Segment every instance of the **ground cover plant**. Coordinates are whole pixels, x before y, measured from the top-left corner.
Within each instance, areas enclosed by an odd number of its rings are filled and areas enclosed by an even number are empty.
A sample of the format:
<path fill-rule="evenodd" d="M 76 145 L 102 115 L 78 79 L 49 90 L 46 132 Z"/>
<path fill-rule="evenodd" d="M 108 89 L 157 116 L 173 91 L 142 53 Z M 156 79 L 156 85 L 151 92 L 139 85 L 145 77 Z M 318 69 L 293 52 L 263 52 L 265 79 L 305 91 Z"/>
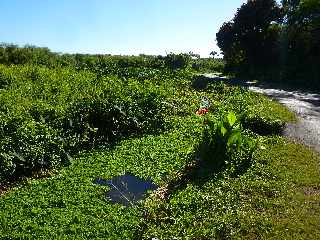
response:
<path fill-rule="evenodd" d="M 20 177 L 19 181 L 1 193 L 0 202 L 0 239 L 202 239 L 274 238 L 295 239 L 300 238 L 317 239 L 320 209 L 319 200 L 319 155 L 307 148 L 284 139 L 278 135 L 286 122 L 295 121 L 295 116 L 282 106 L 261 95 L 240 87 L 230 86 L 222 82 L 209 82 L 204 89 L 194 88 L 193 82 L 195 73 L 190 62 L 189 67 L 148 67 L 137 64 L 129 67 L 125 56 L 122 67 L 116 67 L 113 71 L 105 72 L 68 66 L 0 65 L 0 175 L 2 184 Z M 111 204 L 104 196 L 109 187 L 94 184 L 95 178 L 108 179 L 126 173 L 130 173 L 143 179 L 152 179 L 159 187 L 157 191 L 149 194 L 146 199 L 133 207 L 127 208 L 118 204 Z"/>
<path fill-rule="evenodd" d="M 28 66 L 20 67 L 16 66 L 8 67 L 2 66 L 2 78 L 10 83 L 2 89 L 0 98 L 1 106 L 1 162 L 0 166 L 2 179 L 42 167 L 51 167 L 66 160 L 66 156 L 71 152 L 75 152 L 80 148 L 86 147 L 101 142 L 112 142 L 121 137 L 133 133 L 142 133 L 156 129 L 154 125 L 161 129 L 163 111 L 161 104 L 162 95 L 160 87 L 156 88 L 147 81 L 141 82 L 133 79 L 121 80 L 114 76 L 99 78 L 94 73 L 82 71 L 79 72 L 68 68 L 57 68 L 53 70 L 35 66 Z"/>

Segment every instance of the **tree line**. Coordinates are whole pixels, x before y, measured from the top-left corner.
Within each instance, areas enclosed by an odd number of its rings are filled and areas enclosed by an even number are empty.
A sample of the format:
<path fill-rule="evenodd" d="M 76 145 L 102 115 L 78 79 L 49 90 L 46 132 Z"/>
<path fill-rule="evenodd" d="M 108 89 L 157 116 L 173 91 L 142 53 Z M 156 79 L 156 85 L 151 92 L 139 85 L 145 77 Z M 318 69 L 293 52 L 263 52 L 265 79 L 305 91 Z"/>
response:
<path fill-rule="evenodd" d="M 211 72 L 217 71 L 221 72 L 224 67 L 224 63 L 222 59 L 211 57 L 213 58 L 200 58 L 200 56 L 191 52 L 178 54 L 170 53 L 164 56 L 160 55 L 149 55 L 141 54 L 138 56 L 114 55 L 106 54 L 72 54 L 52 52 L 49 48 L 30 45 L 21 46 L 9 43 L 0 43 L 0 64 L 9 66 L 10 65 L 32 65 L 43 66 L 48 68 L 69 67 L 79 70 L 87 70 L 104 75 L 113 73 L 117 74 L 119 69 L 129 68 L 164 69 L 174 70 L 185 69 L 191 69 L 196 71 Z"/>
<path fill-rule="evenodd" d="M 249 0 L 236 11 L 234 18 L 230 21 L 224 23 L 216 35 L 218 45 L 222 51 L 226 62 L 225 71 L 240 77 L 245 77 L 256 78 L 267 81 L 278 81 L 294 85 L 305 86 L 320 89 L 320 0 L 282 0 L 280 4 L 273 0 Z"/>

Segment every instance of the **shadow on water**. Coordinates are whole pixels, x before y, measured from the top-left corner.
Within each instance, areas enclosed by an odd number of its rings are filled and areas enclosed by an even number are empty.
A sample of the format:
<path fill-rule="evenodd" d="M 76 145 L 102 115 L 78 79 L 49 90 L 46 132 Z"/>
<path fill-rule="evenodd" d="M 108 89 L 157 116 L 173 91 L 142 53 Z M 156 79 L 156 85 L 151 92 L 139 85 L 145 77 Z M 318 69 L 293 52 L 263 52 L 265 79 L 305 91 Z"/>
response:
<path fill-rule="evenodd" d="M 125 174 L 125 175 L 113 177 L 112 179 L 108 180 L 100 178 L 95 179 L 92 183 L 103 186 L 107 186 L 111 189 L 105 193 L 106 199 L 115 204 L 117 203 L 128 207 L 136 205 L 139 201 L 144 199 L 148 191 L 155 191 L 158 187 L 152 181 L 148 180 L 144 180 L 130 174 Z"/>

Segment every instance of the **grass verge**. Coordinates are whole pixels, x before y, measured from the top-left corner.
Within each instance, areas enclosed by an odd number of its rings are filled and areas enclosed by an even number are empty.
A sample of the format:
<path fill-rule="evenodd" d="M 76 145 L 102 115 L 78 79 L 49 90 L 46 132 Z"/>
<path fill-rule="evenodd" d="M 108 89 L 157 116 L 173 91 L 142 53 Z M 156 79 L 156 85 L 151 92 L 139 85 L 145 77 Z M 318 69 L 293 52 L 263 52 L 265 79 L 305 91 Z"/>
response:
<path fill-rule="evenodd" d="M 181 239 L 248 238 L 317 239 L 319 234 L 320 194 L 319 165 L 320 157 L 309 149 L 277 137 L 263 137 L 265 149 L 256 153 L 254 164 L 246 173 L 235 179 L 221 173 L 207 177 L 205 181 L 191 181 L 183 188 L 172 193 L 169 199 L 163 201 L 151 196 L 140 206 L 132 208 L 109 204 L 104 198 L 105 187 L 95 185 L 91 182 L 97 177 L 109 178 L 129 172 L 144 178 L 150 177 L 160 186 L 164 185 L 180 171 L 184 168 L 194 145 L 199 140 L 193 136 L 201 135 L 193 118 L 181 118 L 176 121 L 176 128 L 157 136 L 150 135 L 139 138 L 125 140 L 113 148 L 82 153 L 69 167 L 61 169 L 59 174 L 46 179 L 30 180 L 8 193 L 0 199 L 0 239 L 42 239 L 73 239 L 149 239 L 154 236 L 163 239 L 171 239 L 176 236 Z"/>
<path fill-rule="evenodd" d="M 170 126 L 163 132 L 126 138 L 116 144 L 82 152 L 72 160 L 69 166 L 59 169 L 58 173 L 43 179 L 27 179 L 0 198 L 0 239 L 150 239 L 154 237 L 161 239 L 244 239 L 268 238 L 283 239 L 317 239 L 319 235 L 320 204 L 319 155 L 304 146 L 297 145 L 277 136 L 263 136 L 255 135 L 260 141 L 263 147 L 256 152 L 250 168 L 237 177 L 232 177 L 225 171 L 211 173 L 207 171 L 199 172 L 199 178 L 192 178 L 171 193 L 169 198 L 161 200 L 155 195 L 151 195 L 138 206 L 131 208 L 111 204 L 105 200 L 104 194 L 109 188 L 93 184 L 94 179 L 100 177 L 106 179 L 129 172 L 143 178 L 150 178 L 161 187 L 167 185 L 187 168 L 202 137 L 202 120 L 193 113 L 197 108 L 201 97 L 206 95 L 211 101 L 210 114 L 215 116 L 231 110 L 244 117 L 257 116 L 246 120 L 270 123 L 274 121 L 294 121 L 294 115 L 278 104 L 241 88 L 229 87 L 223 84 L 215 84 L 204 91 L 198 92 L 185 85 L 181 85 L 175 89 L 169 86 L 170 95 L 165 101 L 172 109 L 172 113 L 166 120 Z"/>

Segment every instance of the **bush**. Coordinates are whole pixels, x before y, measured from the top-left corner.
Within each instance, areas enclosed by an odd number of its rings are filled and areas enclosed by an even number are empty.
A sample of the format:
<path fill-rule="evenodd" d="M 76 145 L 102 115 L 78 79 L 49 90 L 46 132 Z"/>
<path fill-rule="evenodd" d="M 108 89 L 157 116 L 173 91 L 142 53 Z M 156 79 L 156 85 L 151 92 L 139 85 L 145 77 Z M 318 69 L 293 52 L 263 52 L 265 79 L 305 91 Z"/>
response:
<path fill-rule="evenodd" d="M 194 71 L 206 72 L 204 73 L 209 73 L 213 72 L 213 73 L 217 72 L 221 73 L 224 72 L 224 68 L 225 64 L 223 60 L 222 59 L 206 58 L 200 58 L 198 59 L 194 59 L 192 65 L 192 69 L 196 70 Z"/>
<path fill-rule="evenodd" d="M 279 120 L 275 120 L 269 119 L 261 116 L 251 115 L 247 115 L 249 116 L 245 116 L 242 122 L 243 122 L 243 126 L 247 129 L 249 129 L 253 132 L 263 136 L 270 135 L 281 135 L 285 126 L 284 122 Z"/>
<path fill-rule="evenodd" d="M 217 172 L 227 168 L 231 173 L 236 175 L 241 173 L 251 166 L 252 156 L 257 147 L 257 142 L 252 138 L 245 134 L 238 117 L 232 112 L 231 112 L 219 119 L 207 119 L 207 124 L 204 133 L 202 142 L 199 147 L 198 151 L 201 159 L 211 164 L 213 171 Z"/>
<path fill-rule="evenodd" d="M 0 176 L 2 180 L 12 176 L 18 176 L 28 174 L 35 170 L 45 168 L 51 168 L 66 160 L 67 153 L 76 153 L 82 149 L 115 141 L 133 134 L 149 133 L 159 131 L 163 126 L 163 117 L 166 109 L 161 106 L 166 93 L 149 81 L 112 77 L 99 77 L 95 74 L 85 71 L 78 71 L 68 68 L 61 68 L 51 69 L 29 65 L 27 66 L 14 66 L 8 67 L 0 66 L 0 77 L 9 83 L 1 92 L 0 99 Z"/>
<path fill-rule="evenodd" d="M 170 53 L 164 58 L 165 64 L 167 67 L 173 70 L 180 69 L 184 69 L 188 67 L 191 61 L 191 58 L 189 54 L 176 54 Z"/>
<path fill-rule="evenodd" d="M 194 89 L 199 90 L 203 90 L 207 88 L 208 86 L 209 81 L 210 79 L 204 76 L 200 75 L 195 75 L 193 78 L 193 79 L 191 84 Z"/>
<path fill-rule="evenodd" d="M 63 139 L 59 136 L 59 132 L 45 125 L 45 124 L 33 121 L 19 123 L 14 132 L 10 132 L 3 136 L 1 136 L 0 145 L 1 152 L 0 157 L 0 179 L 13 175 L 24 175 L 32 173 L 33 170 L 44 169 L 50 168 L 59 165 L 66 155 L 64 150 L 65 146 Z"/>
<path fill-rule="evenodd" d="M 161 129 L 163 119 L 161 113 L 161 102 L 157 99 L 159 98 L 158 94 L 150 92 L 146 95 L 139 95 L 136 92 L 134 99 L 126 100 L 121 100 L 121 98 L 110 97 L 108 98 L 91 98 L 83 99 L 72 106 L 68 111 L 65 121 L 65 130 L 71 135 L 78 135 L 82 142 L 87 144 L 95 142 L 108 142 L 113 141 L 130 134 L 150 132 L 156 129 Z"/>

